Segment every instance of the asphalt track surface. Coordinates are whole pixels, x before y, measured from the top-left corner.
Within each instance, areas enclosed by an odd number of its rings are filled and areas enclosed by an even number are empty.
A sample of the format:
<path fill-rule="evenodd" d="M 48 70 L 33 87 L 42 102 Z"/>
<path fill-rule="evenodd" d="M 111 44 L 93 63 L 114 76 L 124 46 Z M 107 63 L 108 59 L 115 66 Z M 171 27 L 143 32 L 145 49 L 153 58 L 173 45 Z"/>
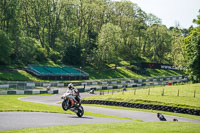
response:
<path fill-rule="evenodd" d="M 32 128 L 47 127 L 51 126 L 66 125 L 85 124 L 96 123 L 104 123 L 123 122 L 132 122 L 132 121 L 116 119 L 106 118 L 98 117 L 84 116 L 80 118 L 74 115 L 57 113 L 53 113 L 35 112 L 0 112 L 0 119 L 1 117 L 0 124 L 0 130 L 10 130 L 15 129 Z"/>
<path fill-rule="evenodd" d="M 105 118 L 88 116 L 84 116 L 80 118 L 75 115 L 69 114 L 52 113 L 34 112 L 0 112 L 0 130 L 20 129 L 25 128 L 31 128 L 44 127 L 62 125 L 70 125 L 81 124 L 100 123 L 121 122 L 135 122 L 133 121 L 125 120 L 109 118 Z M 148 112 L 134 111 L 127 110 L 111 109 L 100 107 L 83 106 L 85 111 L 90 112 L 115 116 L 121 117 L 130 118 L 147 122 L 155 121 L 159 121 L 155 113 Z M 61 107 L 61 105 L 57 104 L 61 99 L 62 94 L 64 93 L 65 89 L 61 89 L 59 90 L 60 94 L 41 96 L 36 96 L 24 97 L 20 98 L 20 100 L 38 103 L 52 105 Z M 167 115 L 165 115 L 166 120 L 168 121 L 172 121 L 175 117 L 178 121 L 189 122 L 200 123 L 200 121 L 196 120 L 179 117 Z M 81 93 L 81 98 L 86 97 L 90 95 L 91 94 L 85 93 Z"/>

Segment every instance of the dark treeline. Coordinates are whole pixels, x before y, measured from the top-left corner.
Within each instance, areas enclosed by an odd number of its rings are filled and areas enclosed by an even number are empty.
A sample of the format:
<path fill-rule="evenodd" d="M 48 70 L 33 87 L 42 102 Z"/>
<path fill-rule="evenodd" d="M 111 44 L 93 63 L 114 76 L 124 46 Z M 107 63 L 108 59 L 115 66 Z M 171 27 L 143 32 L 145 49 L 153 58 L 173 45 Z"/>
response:
<path fill-rule="evenodd" d="M 177 26 L 168 28 L 164 25 L 161 24 L 161 20 L 153 14 L 148 14 L 135 4 L 129 1 L 114 2 L 110 0 L 0 0 L 0 64 L 5 65 L 24 65 L 52 61 L 57 64 L 75 65 L 79 66 L 92 65 L 94 68 L 101 69 L 107 64 L 112 64 L 119 65 L 119 60 L 124 60 L 130 62 L 137 62 L 143 60 L 148 62 L 173 64 L 177 66 L 189 66 L 188 61 L 192 56 L 192 54 L 196 49 L 195 45 L 193 52 L 185 50 L 188 45 L 190 45 L 190 37 L 192 37 L 192 31 L 196 30 L 199 36 L 199 29 L 191 27 L 190 29 L 181 29 Z M 198 24 L 198 19 L 194 22 Z"/>

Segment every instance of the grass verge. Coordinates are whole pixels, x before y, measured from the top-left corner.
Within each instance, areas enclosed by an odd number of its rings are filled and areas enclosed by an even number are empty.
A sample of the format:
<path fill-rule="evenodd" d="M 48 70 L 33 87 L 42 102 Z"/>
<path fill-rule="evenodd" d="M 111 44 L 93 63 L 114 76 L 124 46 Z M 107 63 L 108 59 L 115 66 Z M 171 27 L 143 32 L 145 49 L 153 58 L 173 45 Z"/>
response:
<path fill-rule="evenodd" d="M 177 132 L 186 133 L 199 133 L 200 129 L 200 124 L 194 123 L 173 122 L 172 122 L 146 122 L 142 123 L 110 123 L 92 124 L 76 125 L 72 125 L 56 126 L 52 127 L 36 128 L 23 129 L 15 130 L 9 130 L 4 132 L 9 133 L 22 133 L 20 132 L 27 133 L 31 132 L 38 133 L 53 132 L 60 133 L 64 133 L 62 132 L 69 133 L 75 132 L 78 133 L 125 133 L 123 132 L 130 133 L 173 133 Z"/>
<path fill-rule="evenodd" d="M 200 109 L 200 84 L 187 84 L 185 85 L 170 86 L 160 87 L 153 87 L 146 89 L 141 89 L 134 91 L 121 92 L 112 94 L 101 95 L 97 95 L 85 98 L 83 99 L 86 100 L 96 100 L 115 101 L 121 102 L 138 103 L 149 104 L 164 105 L 178 107 L 191 108 L 196 109 Z M 164 93 L 162 97 L 162 95 L 163 91 Z M 195 92 L 195 96 L 194 98 L 194 94 Z"/>
<path fill-rule="evenodd" d="M 0 112 L 11 111 L 20 111 L 37 112 L 46 112 L 57 113 L 61 113 L 74 114 L 73 112 L 69 111 L 63 111 L 63 109 L 61 107 L 49 105 L 36 103 L 29 102 L 18 100 L 21 97 L 31 96 L 29 95 L 0 95 Z M 89 116 L 99 117 L 112 118 L 121 119 L 130 120 L 134 120 L 132 119 L 120 117 L 109 115 L 99 114 L 91 112 L 84 111 L 84 115 Z M 33 96 L 35 95 L 30 95 Z"/>
<path fill-rule="evenodd" d="M 125 110 L 138 111 L 147 112 L 158 113 L 158 112 L 166 115 L 170 115 L 175 116 L 187 118 L 196 120 L 200 120 L 200 116 L 186 114 L 176 113 L 163 111 L 144 109 L 130 108 L 124 107 L 112 106 L 104 105 L 90 104 L 83 104 L 86 106 L 91 106 L 100 107 L 107 108 L 116 109 Z"/>

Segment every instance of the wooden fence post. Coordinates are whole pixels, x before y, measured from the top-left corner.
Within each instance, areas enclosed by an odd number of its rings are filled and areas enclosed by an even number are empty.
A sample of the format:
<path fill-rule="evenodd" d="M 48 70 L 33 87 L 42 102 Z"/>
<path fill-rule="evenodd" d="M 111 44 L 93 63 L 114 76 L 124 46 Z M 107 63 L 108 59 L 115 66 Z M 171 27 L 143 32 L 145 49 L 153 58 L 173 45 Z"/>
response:
<path fill-rule="evenodd" d="M 136 95 L 136 88 L 134 91 L 134 95 Z"/>
<path fill-rule="evenodd" d="M 160 95 L 164 96 L 164 89 L 163 87 L 162 94 Z"/>
<path fill-rule="evenodd" d="M 150 95 L 150 87 L 148 90 L 148 95 Z"/>
<path fill-rule="evenodd" d="M 177 96 L 179 96 L 179 88 L 178 91 Z"/>

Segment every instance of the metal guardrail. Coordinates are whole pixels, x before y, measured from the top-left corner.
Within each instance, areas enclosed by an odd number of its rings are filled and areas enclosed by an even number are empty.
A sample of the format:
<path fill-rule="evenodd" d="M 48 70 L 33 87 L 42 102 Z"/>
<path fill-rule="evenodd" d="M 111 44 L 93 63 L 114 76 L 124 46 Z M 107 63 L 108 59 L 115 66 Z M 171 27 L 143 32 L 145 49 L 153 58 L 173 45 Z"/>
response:
<path fill-rule="evenodd" d="M 121 85 L 135 83 L 153 82 L 161 81 L 178 80 L 188 80 L 187 76 L 170 76 L 168 77 L 156 77 L 144 79 L 141 79 L 137 80 L 132 78 L 118 79 L 111 79 L 95 81 L 81 82 L 74 83 L 75 86 L 82 86 L 99 85 L 103 86 L 104 85 L 113 85 L 111 84 L 119 85 L 117 84 Z M 62 87 L 67 86 L 68 83 L 58 82 L 33 82 L 15 81 L 0 81 L 0 89 L 10 89 L 8 88 L 17 89 L 32 89 L 36 87 Z"/>
<path fill-rule="evenodd" d="M 120 89 L 124 87 L 125 86 L 127 88 L 140 87 L 145 86 L 149 86 L 164 85 L 169 85 L 169 83 L 171 84 L 183 82 L 187 82 L 189 80 L 170 80 L 166 81 L 162 81 L 156 82 L 158 81 L 148 82 L 144 83 L 146 82 L 129 83 L 129 84 L 114 85 L 98 86 L 94 87 L 78 88 L 80 92 L 84 92 L 92 90 L 103 90 L 116 89 Z"/>

